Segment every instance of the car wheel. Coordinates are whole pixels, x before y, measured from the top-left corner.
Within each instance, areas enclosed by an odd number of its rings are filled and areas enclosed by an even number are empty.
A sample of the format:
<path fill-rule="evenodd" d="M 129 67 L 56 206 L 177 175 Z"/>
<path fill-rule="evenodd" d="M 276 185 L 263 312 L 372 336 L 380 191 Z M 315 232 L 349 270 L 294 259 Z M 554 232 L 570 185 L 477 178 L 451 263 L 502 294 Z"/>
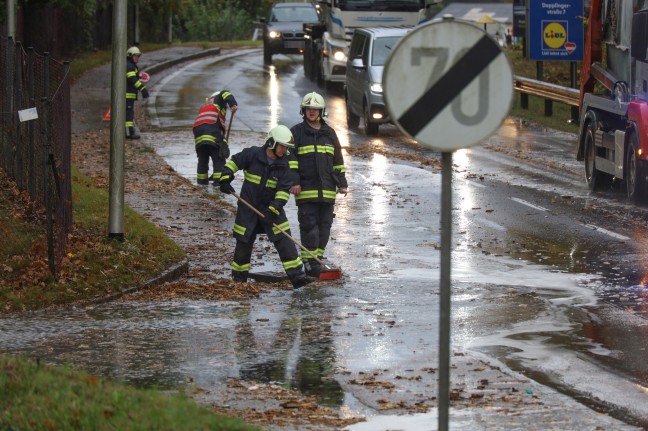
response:
<path fill-rule="evenodd" d="M 346 109 L 347 127 L 351 129 L 356 129 L 359 125 L 359 120 L 360 120 L 359 116 L 354 114 L 351 110 L 350 104 L 347 98 L 346 100 Z"/>
<path fill-rule="evenodd" d="M 364 130 L 366 135 L 369 136 L 377 135 L 378 133 L 379 125 L 370 121 L 371 116 L 369 107 L 365 102 L 364 107 Z"/>

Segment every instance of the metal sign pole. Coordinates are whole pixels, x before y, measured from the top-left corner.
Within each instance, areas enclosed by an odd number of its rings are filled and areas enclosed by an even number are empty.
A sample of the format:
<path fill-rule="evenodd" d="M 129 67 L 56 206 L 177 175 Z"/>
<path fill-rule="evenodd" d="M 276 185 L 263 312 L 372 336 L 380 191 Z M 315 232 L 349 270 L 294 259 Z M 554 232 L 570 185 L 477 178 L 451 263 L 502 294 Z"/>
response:
<path fill-rule="evenodd" d="M 451 185 L 452 173 L 452 152 L 442 152 L 441 219 L 440 221 L 441 227 L 440 281 L 439 350 L 439 377 L 438 400 L 438 431 L 447 431 L 449 422 L 449 394 L 450 352 L 450 336 L 451 332 L 450 323 L 451 301 L 450 281 L 451 265 L 451 240 L 452 234 L 451 229 L 452 193 Z"/>

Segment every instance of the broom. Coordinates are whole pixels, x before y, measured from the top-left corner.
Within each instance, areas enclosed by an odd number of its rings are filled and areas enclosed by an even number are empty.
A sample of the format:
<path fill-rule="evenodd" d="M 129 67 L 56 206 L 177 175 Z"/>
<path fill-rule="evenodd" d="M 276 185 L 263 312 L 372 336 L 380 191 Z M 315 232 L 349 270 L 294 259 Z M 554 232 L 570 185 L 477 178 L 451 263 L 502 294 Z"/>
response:
<path fill-rule="evenodd" d="M 317 262 L 321 265 L 319 280 L 336 280 L 341 277 L 341 273 L 340 269 L 331 267 L 327 265 L 320 259 L 283 229 L 273 222 L 272 226 L 279 230 L 295 244 L 308 254 Z M 261 212 L 233 191 L 231 194 L 262 218 L 266 218 Z"/>

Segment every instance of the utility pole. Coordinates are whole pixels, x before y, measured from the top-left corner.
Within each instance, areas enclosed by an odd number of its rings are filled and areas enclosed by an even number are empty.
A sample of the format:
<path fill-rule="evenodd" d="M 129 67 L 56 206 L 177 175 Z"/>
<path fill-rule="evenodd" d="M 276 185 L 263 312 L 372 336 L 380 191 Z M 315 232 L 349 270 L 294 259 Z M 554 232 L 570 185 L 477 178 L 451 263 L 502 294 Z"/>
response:
<path fill-rule="evenodd" d="M 126 69 L 127 19 L 127 0 L 114 0 L 113 5 L 112 54 L 111 87 L 110 159 L 109 174 L 109 238 L 124 241 L 124 164 L 125 119 Z"/>

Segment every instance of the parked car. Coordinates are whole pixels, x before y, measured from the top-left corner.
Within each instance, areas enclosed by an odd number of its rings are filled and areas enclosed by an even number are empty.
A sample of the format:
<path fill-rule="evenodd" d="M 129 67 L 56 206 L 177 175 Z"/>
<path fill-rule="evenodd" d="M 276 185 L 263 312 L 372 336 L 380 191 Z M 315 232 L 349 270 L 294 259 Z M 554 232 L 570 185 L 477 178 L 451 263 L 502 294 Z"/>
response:
<path fill-rule="evenodd" d="M 263 25 L 264 59 L 264 64 L 271 64 L 273 54 L 296 54 L 303 53 L 304 47 L 304 38 L 303 23 L 316 23 L 320 20 L 317 11 L 313 4 L 309 3 L 296 3 L 276 3 L 271 7 L 269 15 L 267 19 L 260 19 Z"/>
<path fill-rule="evenodd" d="M 385 63 L 392 49 L 401 37 L 405 35 L 412 28 L 408 27 L 368 27 L 366 28 L 356 28 L 353 33 L 347 61 L 344 90 L 347 114 L 347 124 L 349 128 L 358 128 L 361 116 L 364 121 L 364 130 L 367 135 L 377 135 L 380 124 L 391 122 L 385 106 L 382 87 L 382 76 Z"/>

